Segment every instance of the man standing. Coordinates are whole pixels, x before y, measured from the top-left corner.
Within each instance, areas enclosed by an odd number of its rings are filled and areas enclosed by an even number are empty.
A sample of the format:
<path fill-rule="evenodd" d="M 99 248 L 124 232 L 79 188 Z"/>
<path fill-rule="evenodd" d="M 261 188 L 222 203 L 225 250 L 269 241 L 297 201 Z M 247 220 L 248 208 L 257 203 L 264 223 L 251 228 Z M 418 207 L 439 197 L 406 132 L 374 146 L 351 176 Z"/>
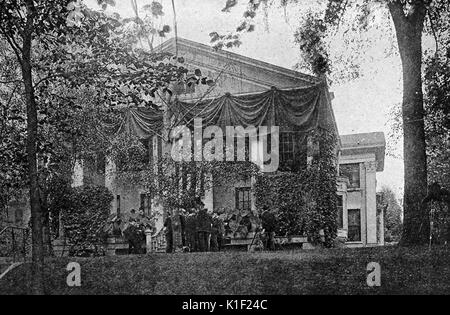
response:
<path fill-rule="evenodd" d="M 275 241 L 274 243 L 275 232 L 277 224 L 277 219 L 273 211 L 271 211 L 266 207 L 262 214 L 261 215 L 262 227 L 265 231 L 267 241 L 266 242 L 265 246 L 269 251 L 274 250 L 275 250 Z"/>
<path fill-rule="evenodd" d="M 166 246 L 166 253 L 172 253 L 173 251 L 173 234 L 172 221 L 170 211 L 167 215 L 167 217 L 164 223 L 165 232 Z"/>
<path fill-rule="evenodd" d="M 210 244 L 211 251 L 220 251 L 222 246 L 223 235 L 224 231 L 223 223 L 219 215 L 215 214 L 212 219 L 211 239 Z"/>
<path fill-rule="evenodd" d="M 199 244 L 199 251 L 202 252 L 209 251 L 209 244 L 211 232 L 212 224 L 212 219 L 205 208 L 203 202 L 200 202 L 199 205 L 200 209 L 197 215 L 197 232 Z"/>

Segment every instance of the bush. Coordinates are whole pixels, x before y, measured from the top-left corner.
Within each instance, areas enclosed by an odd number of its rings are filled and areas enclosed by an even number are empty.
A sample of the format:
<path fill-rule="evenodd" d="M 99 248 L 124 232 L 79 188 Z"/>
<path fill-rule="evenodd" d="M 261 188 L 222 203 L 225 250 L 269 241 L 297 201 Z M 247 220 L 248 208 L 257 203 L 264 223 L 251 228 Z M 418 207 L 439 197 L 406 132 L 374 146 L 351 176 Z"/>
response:
<path fill-rule="evenodd" d="M 105 187 L 99 186 L 83 186 L 85 187 L 71 188 L 66 190 L 66 194 L 60 195 L 57 204 L 61 205 L 61 220 L 63 225 L 65 237 L 70 246 L 69 255 L 77 256 L 98 255 L 102 253 L 102 245 L 106 244 L 107 234 L 103 232 L 110 212 L 110 207 L 113 197 L 109 190 Z"/>

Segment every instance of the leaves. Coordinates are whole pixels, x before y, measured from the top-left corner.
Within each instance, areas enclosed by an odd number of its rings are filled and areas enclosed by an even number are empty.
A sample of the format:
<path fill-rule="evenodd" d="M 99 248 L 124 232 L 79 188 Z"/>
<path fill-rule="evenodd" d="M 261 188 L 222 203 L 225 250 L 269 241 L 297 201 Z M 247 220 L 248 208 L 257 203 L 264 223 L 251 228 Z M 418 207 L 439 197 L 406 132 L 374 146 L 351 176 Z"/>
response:
<path fill-rule="evenodd" d="M 236 7 L 237 1 L 238 0 L 227 0 L 225 6 L 222 10 L 222 12 L 230 12 L 230 9 L 234 7 L 235 5 Z"/>
<path fill-rule="evenodd" d="M 266 209 L 277 212 L 277 235 L 307 235 L 310 240 L 315 243 L 322 243 L 328 247 L 332 246 L 337 231 L 336 220 L 337 216 L 336 195 L 336 174 L 334 153 L 336 142 L 335 136 L 324 130 L 316 130 L 310 135 L 315 143 L 320 143 L 321 155 L 316 157 L 308 169 L 295 172 L 291 172 L 271 174 L 257 174 L 255 188 L 256 206 L 260 213 Z M 319 233 L 320 229 L 324 231 L 325 238 L 323 241 Z"/>

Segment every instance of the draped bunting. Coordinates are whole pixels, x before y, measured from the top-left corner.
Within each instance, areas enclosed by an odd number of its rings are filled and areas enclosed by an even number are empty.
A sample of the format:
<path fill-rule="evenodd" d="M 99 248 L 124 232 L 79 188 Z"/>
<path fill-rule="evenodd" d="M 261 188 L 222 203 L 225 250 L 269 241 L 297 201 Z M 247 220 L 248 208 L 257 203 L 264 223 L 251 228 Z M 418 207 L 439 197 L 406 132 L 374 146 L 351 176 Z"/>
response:
<path fill-rule="evenodd" d="M 183 118 L 185 124 L 191 125 L 194 118 L 201 117 L 204 126 L 216 125 L 220 127 L 233 126 L 242 126 L 245 128 L 249 126 L 283 126 L 294 127 L 296 131 L 305 132 L 318 127 L 320 122 L 319 117 L 323 117 L 327 109 L 326 102 L 326 90 L 323 84 L 320 84 L 310 87 L 284 91 L 274 88 L 263 93 L 240 96 L 235 96 L 228 94 L 215 99 L 202 101 L 196 104 L 178 101 L 177 105 L 184 117 Z"/>
<path fill-rule="evenodd" d="M 249 126 L 285 126 L 300 132 L 306 132 L 318 127 L 329 128 L 330 123 L 326 84 L 321 83 L 314 86 L 289 90 L 279 90 L 274 88 L 262 93 L 239 96 L 234 96 L 228 93 L 221 97 L 202 101 L 196 103 L 176 101 L 175 106 L 180 125 L 187 125 L 192 126 L 195 118 L 202 118 L 203 126 L 215 125 L 220 127 L 233 126 L 241 126 L 245 128 Z M 136 108 L 125 111 L 120 126 L 113 128 L 118 132 L 127 132 L 142 138 L 148 137 L 160 132 L 163 126 L 163 115 L 162 111 L 144 108 Z"/>
<path fill-rule="evenodd" d="M 162 111 L 150 108 L 128 108 L 121 113 L 122 117 L 117 123 L 104 123 L 105 127 L 110 134 L 127 133 L 138 137 L 142 139 L 148 138 L 161 132 L 163 125 L 163 113 Z"/>

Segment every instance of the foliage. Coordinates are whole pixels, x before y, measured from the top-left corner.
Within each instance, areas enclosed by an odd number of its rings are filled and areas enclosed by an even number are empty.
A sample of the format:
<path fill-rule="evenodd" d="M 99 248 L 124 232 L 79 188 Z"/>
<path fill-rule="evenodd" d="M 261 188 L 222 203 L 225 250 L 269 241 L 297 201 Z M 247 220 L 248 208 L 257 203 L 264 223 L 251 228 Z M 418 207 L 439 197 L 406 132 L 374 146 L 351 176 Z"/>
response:
<path fill-rule="evenodd" d="M 76 256 L 91 254 L 97 255 L 101 253 L 101 247 L 106 241 L 104 231 L 104 227 L 107 221 L 110 211 L 110 207 L 113 197 L 107 188 L 103 187 L 84 186 L 84 187 L 73 188 L 67 187 L 65 191 L 54 197 L 51 208 L 54 212 L 60 211 L 60 216 L 64 231 L 64 235 L 70 247 L 69 254 Z"/>
<path fill-rule="evenodd" d="M 421 71 L 423 64 L 423 34 L 428 32 L 438 40 L 438 32 L 446 18 L 439 13 L 448 10 L 448 1 L 437 0 L 421 1 L 388 0 L 372 1 L 366 0 L 354 1 L 327 0 L 326 6 L 319 9 L 323 14 L 323 19 L 330 31 L 339 27 L 343 16 L 348 14 L 348 9 L 354 7 L 363 12 L 356 20 L 363 31 L 374 22 L 368 19 L 374 2 L 387 12 L 392 20 L 392 25 L 396 35 L 398 51 L 401 58 L 403 75 L 403 93 L 402 110 L 404 145 L 405 187 L 404 205 L 405 221 L 401 245 L 423 244 L 429 239 L 428 218 L 426 210 L 422 207 L 420 201 L 426 196 L 427 178 L 427 154 L 425 134 L 423 83 Z M 235 6 L 236 2 L 230 1 L 227 10 L 231 7 Z M 290 2 L 294 3 L 298 1 L 282 1 L 283 6 Z M 214 34 L 213 40 L 223 40 Z M 256 2 L 252 0 L 248 0 L 249 6 Z M 268 1 L 256 1 L 259 3 Z"/>
<path fill-rule="evenodd" d="M 322 75 L 329 74 L 331 69 L 330 61 L 324 39 L 326 35 L 327 27 L 323 20 L 315 16 L 310 12 L 305 18 L 305 20 L 301 27 L 299 27 L 295 34 L 295 42 L 299 45 L 302 59 L 306 67 L 311 69 L 309 70 L 316 75 Z"/>
<path fill-rule="evenodd" d="M 377 211 L 379 212 L 384 211 L 384 224 L 385 240 L 386 242 L 399 241 L 401 236 L 402 230 L 402 221 L 401 217 L 402 213 L 402 208 L 399 203 L 394 193 L 391 189 L 387 187 L 383 187 L 381 191 L 377 193 Z"/>
<path fill-rule="evenodd" d="M 436 52 L 428 57 L 425 61 L 424 83 L 425 87 L 425 101 L 426 119 L 425 123 L 427 142 L 427 151 L 429 175 L 429 183 L 438 182 L 445 188 L 450 189 L 450 154 L 448 148 L 450 145 L 450 51 L 449 47 L 450 43 L 450 8 L 444 6 L 436 8 L 434 14 L 438 14 L 442 17 L 438 25 L 435 26 L 436 42 Z"/>
<path fill-rule="evenodd" d="M 331 247 L 337 234 L 337 222 L 336 169 L 334 151 L 335 153 L 336 138 L 326 130 L 319 130 L 312 133 L 313 141 L 319 142 L 320 153 L 306 170 L 292 173 L 261 174 L 257 177 L 255 191 L 257 209 L 261 212 L 265 209 L 276 209 L 278 218 L 277 235 L 307 235 L 311 242 L 324 244 L 324 246 Z M 324 240 L 320 234 L 321 229 L 324 233 Z"/>
<path fill-rule="evenodd" d="M 434 26 L 436 45 L 437 50 L 431 51 L 425 51 L 424 70 L 423 74 L 424 90 L 425 128 L 426 134 L 428 178 L 430 183 L 437 182 L 448 189 L 450 186 L 450 157 L 448 148 L 450 144 L 450 62 L 449 48 L 450 40 L 450 25 L 449 21 L 450 13 L 450 9 L 438 1 L 433 4 L 430 8 L 432 17 L 439 15 L 440 18 L 434 20 Z M 390 134 L 392 146 L 399 145 L 400 143 L 403 126 L 401 107 L 397 105 L 394 107 L 390 116 L 392 120 L 390 124 L 391 130 Z M 431 28 L 427 31 L 432 32 Z"/>

